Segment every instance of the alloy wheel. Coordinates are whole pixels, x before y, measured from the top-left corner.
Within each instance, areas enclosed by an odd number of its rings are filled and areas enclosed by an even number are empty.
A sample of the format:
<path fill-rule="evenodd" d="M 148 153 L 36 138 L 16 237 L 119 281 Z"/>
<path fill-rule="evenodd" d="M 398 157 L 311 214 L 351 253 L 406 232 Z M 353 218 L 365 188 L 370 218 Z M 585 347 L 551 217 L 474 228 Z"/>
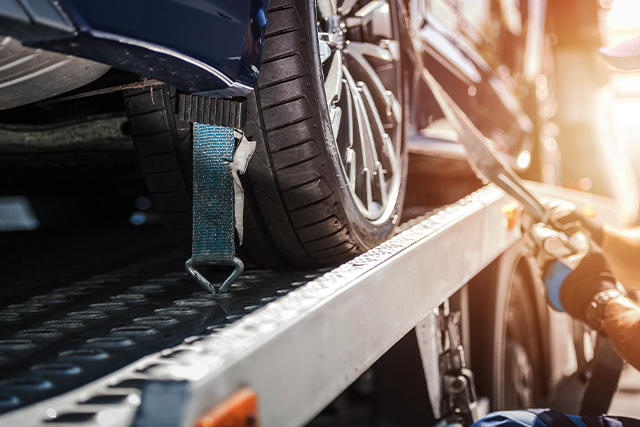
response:
<path fill-rule="evenodd" d="M 351 193 L 361 213 L 372 223 L 386 222 L 392 214 L 400 191 L 402 171 L 402 129 L 403 121 L 400 52 L 394 6 L 386 0 L 373 0 L 366 3 L 355 0 L 345 0 L 340 4 L 335 0 L 318 0 L 317 10 L 319 51 L 323 70 L 324 90 L 335 143 L 337 147 L 344 174 Z"/>

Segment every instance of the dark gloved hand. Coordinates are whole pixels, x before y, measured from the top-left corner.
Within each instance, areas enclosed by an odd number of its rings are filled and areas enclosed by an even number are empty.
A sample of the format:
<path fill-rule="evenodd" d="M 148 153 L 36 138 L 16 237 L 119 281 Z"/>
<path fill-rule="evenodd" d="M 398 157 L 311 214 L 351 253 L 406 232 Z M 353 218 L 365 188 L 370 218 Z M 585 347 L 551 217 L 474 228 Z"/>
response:
<path fill-rule="evenodd" d="M 582 236 L 583 240 L 578 253 L 548 263 L 545 267 L 544 281 L 547 288 L 547 296 L 550 303 L 554 308 L 560 311 L 565 311 L 573 317 L 586 323 L 586 310 L 597 293 L 610 289 L 616 289 L 616 280 L 600 247 L 592 240 Z"/>
<path fill-rule="evenodd" d="M 553 202 L 549 205 L 550 216 L 548 222 L 552 227 L 562 231 L 568 235 L 572 235 L 579 231 L 585 232 L 598 245 L 602 245 L 604 238 L 604 230 L 602 224 L 595 220 L 590 219 L 578 211 L 572 203 L 557 200 Z"/>

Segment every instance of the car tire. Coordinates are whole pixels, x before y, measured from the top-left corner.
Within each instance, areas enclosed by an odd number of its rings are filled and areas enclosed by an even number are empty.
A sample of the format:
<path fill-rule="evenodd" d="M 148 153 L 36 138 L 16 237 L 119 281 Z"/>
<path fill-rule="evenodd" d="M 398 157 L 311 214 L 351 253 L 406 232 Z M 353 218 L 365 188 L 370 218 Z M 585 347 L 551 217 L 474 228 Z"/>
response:
<path fill-rule="evenodd" d="M 390 236 L 400 216 L 404 196 L 407 166 L 404 107 L 405 90 L 399 45 L 400 27 L 394 1 L 374 3 L 374 15 L 363 18 L 354 16 L 365 6 L 362 2 L 344 2 L 353 6 L 343 17 L 332 0 L 320 0 L 318 8 L 303 0 L 272 0 L 270 4 L 260 73 L 257 88 L 247 99 L 247 124 L 242 128 L 248 138 L 256 141 L 256 151 L 250 160 L 247 172 L 241 179 L 245 191 L 244 236 L 241 257 L 250 263 L 262 266 L 312 268 L 340 263 L 378 244 Z M 182 245 L 188 247 L 191 241 L 192 125 L 178 120 L 175 109 L 176 90 L 164 86 L 129 91 L 124 94 L 134 142 L 149 189 L 168 228 Z"/>

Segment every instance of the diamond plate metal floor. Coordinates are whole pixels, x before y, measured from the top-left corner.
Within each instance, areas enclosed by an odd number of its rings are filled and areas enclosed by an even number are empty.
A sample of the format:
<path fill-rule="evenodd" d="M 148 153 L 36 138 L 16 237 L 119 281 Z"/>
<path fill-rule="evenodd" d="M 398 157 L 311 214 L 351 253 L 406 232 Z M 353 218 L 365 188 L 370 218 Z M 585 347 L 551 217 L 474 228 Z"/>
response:
<path fill-rule="evenodd" d="M 6 244 L 2 269 L 3 291 L 0 307 L 0 413 L 4 413 L 65 392 L 93 381 L 144 356 L 181 343 L 185 338 L 214 332 L 318 276 L 321 272 L 301 272 L 247 271 L 233 286 L 229 296 L 213 296 L 203 291 L 184 271 L 184 257 L 160 231 L 123 230 L 112 227 L 57 235 L 33 233 L 20 238 L 30 240 L 31 249 L 28 255 L 10 252 Z M 127 395 L 107 397 L 106 404 Z M 210 274 L 212 281 L 224 279 L 221 275 Z M 127 263 L 136 254 L 140 261 Z M 55 422 L 69 422 L 64 418 L 56 418 Z M 62 249 L 53 254 L 51 247 Z M 87 405 L 102 403 L 90 400 Z M 85 274 L 92 269 L 96 274 Z"/>

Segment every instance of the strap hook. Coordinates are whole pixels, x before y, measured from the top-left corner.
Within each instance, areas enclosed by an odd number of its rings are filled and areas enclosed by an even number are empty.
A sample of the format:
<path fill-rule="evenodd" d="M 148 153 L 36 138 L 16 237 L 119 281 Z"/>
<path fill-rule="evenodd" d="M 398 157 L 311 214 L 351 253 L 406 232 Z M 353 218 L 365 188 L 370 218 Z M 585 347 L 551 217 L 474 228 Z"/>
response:
<path fill-rule="evenodd" d="M 225 281 L 217 288 L 210 282 L 199 272 L 195 268 L 193 264 L 193 258 L 188 259 L 185 264 L 186 271 L 191 274 L 194 279 L 206 290 L 214 294 L 222 294 L 226 293 L 231 285 L 242 273 L 244 269 L 244 265 L 240 258 L 236 257 L 233 257 L 234 269 Z"/>

